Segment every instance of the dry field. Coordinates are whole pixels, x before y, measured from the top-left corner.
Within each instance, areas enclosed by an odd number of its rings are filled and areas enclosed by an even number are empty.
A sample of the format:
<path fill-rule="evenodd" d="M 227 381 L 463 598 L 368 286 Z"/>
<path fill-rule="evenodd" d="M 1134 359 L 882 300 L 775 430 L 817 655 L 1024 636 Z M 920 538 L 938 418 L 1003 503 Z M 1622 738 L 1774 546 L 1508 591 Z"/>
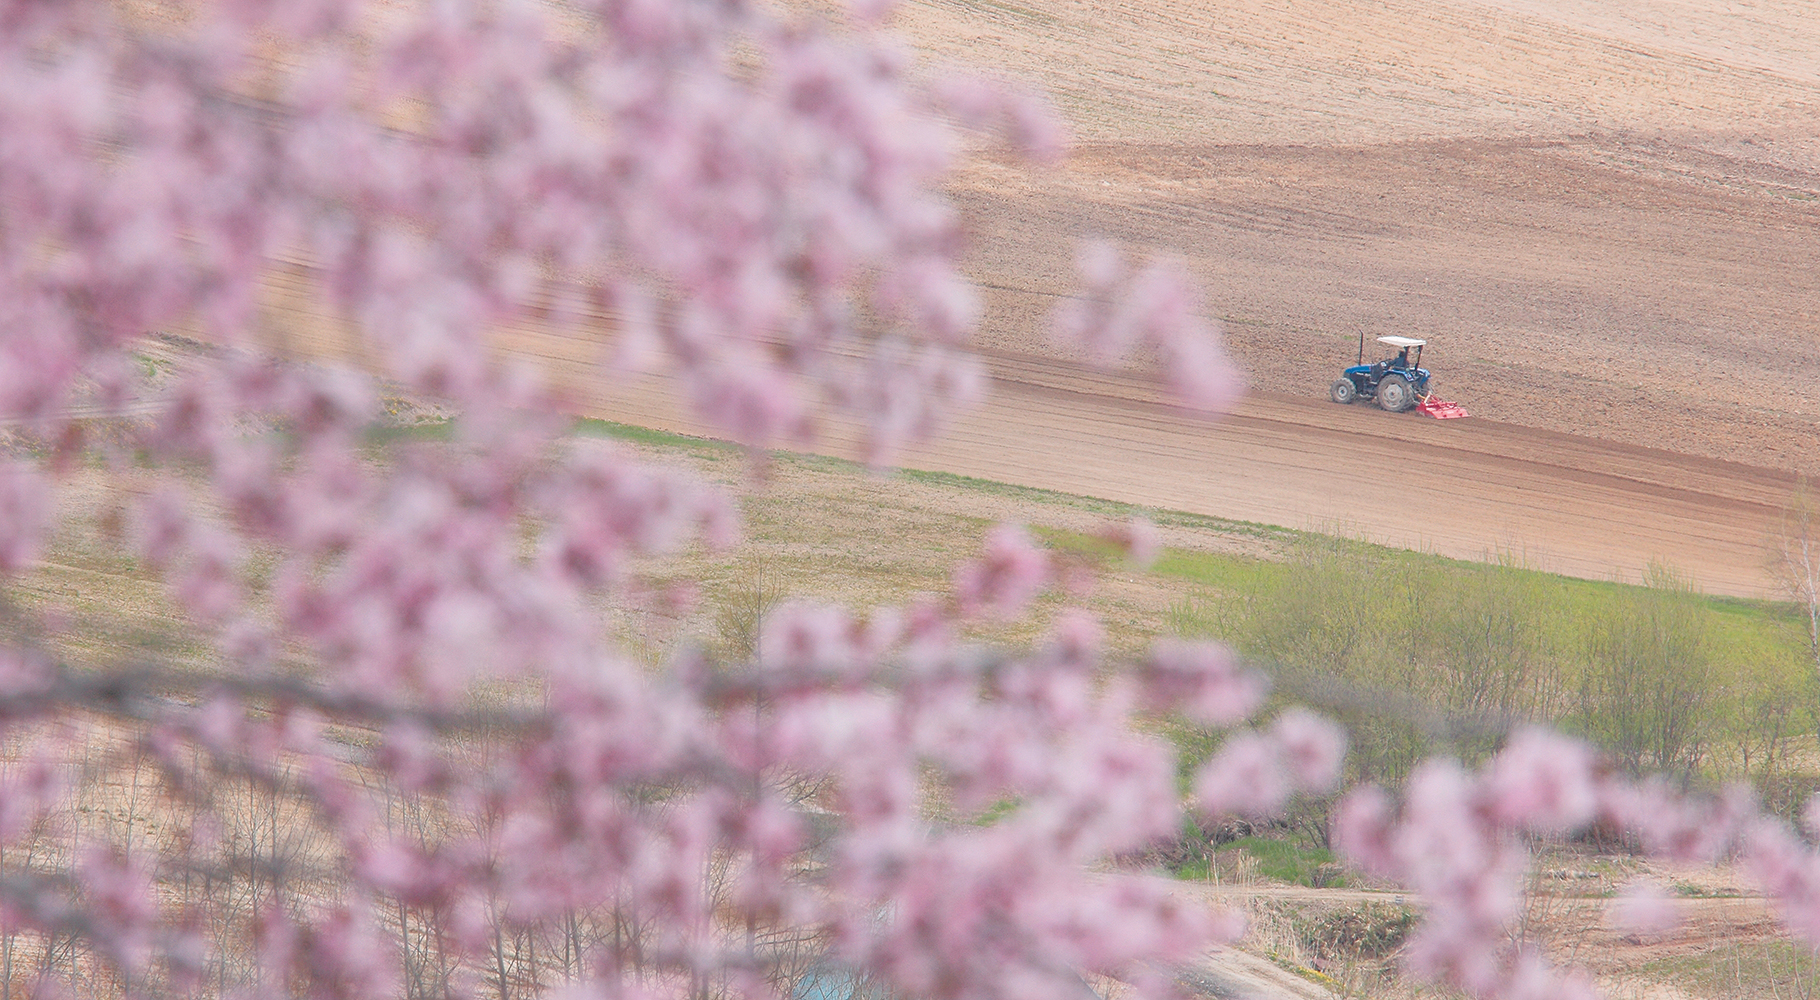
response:
<path fill-rule="evenodd" d="M 1207 482 L 1208 513 L 1231 501 L 1218 479 L 1261 479 L 1275 518 L 1249 508 L 1240 515 L 1298 527 L 1325 523 L 1464 556 L 1501 546 L 1576 575 L 1630 574 L 1651 555 L 1677 560 L 1716 592 L 1761 592 L 1759 545 L 1776 494 L 1794 472 L 1820 473 L 1820 278 L 1812 264 L 1820 206 L 1820 12 L 1808 3 L 1554 0 L 1257 0 L 1211 3 L 1174 0 L 931 0 L 907 3 L 898 24 L 926 51 L 951 62 L 988 66 L 1047 88 L 1076 129 L 1079 155 L 1052 172 L 977 163 L 955 188 L 977 231 L 974 267 L 991 305 L 987 342 L 1000 351 L 1055 357 L 1041 331 L 1052 297 L 1066 290 L 1069 240 L 1088 233 L 1183 256 L 1199 276 L 1259 394 L 1242 414 L 1261 421 L 1207 464 L 1175 463 Z M 1362 333 L 1429 336 L 1438 384 L 1479 418 L 1441 431 L 1361 412 L 1331 413 L 1321 394 Z"/>
<path fill-rule="evenodd" d="M 1448 0 L 1359 4 L 1340 0 L 904 0 L 894 21 L 935 67 L 958 63 L 1045 87 L 1074 128 L 1077 152 L 1058 168 L 1025 168 L 984 153 L 969 160 L 951 186 L 972 235 L 970 265 L 988 307 L 982 337 L 996 376 L 994 399 L 939 444 L 905 456 L 907 465 L 1128 502 L 1292 527 L 1337 531 L 1468 559 L 1512 554 L 1540 568 L 1591 578 L 1636 579 L 1650 560 L 1667 561 L 1715 594 L 1767 596 L 1766 549 L 1797 474 L 1820 475 L 1820 272 L 1811 265 L 1820 221 L 1820 11 L 1792 0 L 1716 4 L 1677 0 Z M 1109 378 L 1048 343 L 1046 316 L 1071 286 L 1073 246 L 1080 237 L 1112 238 L 1136 252 L 1179 255 L 1199 277 L 1254 390 L 1233 419 L 1208 426 L 1159 405 L 1143 363 Z M 1475 419 L 1444 424 L 1325 402 L 1325 388 L 1366 335 L 1424 335 L 1442 395 L 1464 402 Z M 514 330 L 504 336 L 512 351 L 546 359 L 592 414 L 699 434 L 664 379 L 613 385 L 595 372 L 600 331 Z M 294 271 L 275 276 L 270 317 L 295 348 L 335 353 L 347 344 Z M 836 432 L 821 450 L 850 455 L 851 444 Z"/>
<path fill-rule="evenodd" d="M 1714 594 L 1767 596 L 1766 549 L 1796 475 L 1820 473 L 1820 275 L 1811 264 L 1820 209 L 1820 12 L 1787 0 L 1721 5 L 1672 0 L 1453 0 L 1359 4 L 1335 0 L 1205 3 L 1195 0 L 904 0 L 894 22 L 935 68 L 952 63 L 1022 80 L 1051 93 L 1078 140 L 1074 156 L 1057 168 L 1025 168 L 984 153 L 969 159 L 951 186 L 973 238 L 969 265 L 988 307 L 981 339 L 995 373 L 995 398 L 941 443 L 905 456 L 908 465 L 1182 511 L 1351 534 L 1468 559 L 1500 554 L 1573 576 L 1635 580 L 1650 560 L 1668 561 Z M 1186 260 L 1254 388 L 1234 419 L 1210 426 L 1158 405 L 1145 364 L 1108 378 L 1048 342 L 1046 317 L 1072 286 L 1073 246 L 1087 236 Z M 1424 335 L 1441 394 L 1464 402 L 1476 419 L 1445 426 L 1326 403 L 1325 388 L 1365 335 Z M 504 335 L 512 351 L 546 359 L 592 414 L 700 434 L 663 378 L 628 387 L 597 375 L 600 332 L 530 328 Z M 349 342 L 317 312 L 305 278 L 294 270 L 274 276 L 270 316 L 293 348 L 337 353 Z M 851 455 L 851 441 L 835 432 L 820 450 Z"/>
<path fill-rule="evenodd" d="M 1632 579 L 1651 558 L 1669 560 L 1717 594 L 1767 594 L 1763 551 L 1795 473 L 1820 474 L 1820 274 L 1812 264 L 1820 213 L 1820 12 L 1804 2 L 1505 0 L 1352 3 L 1347 0 L 906 0 L 895 22 L 930 59 L 990 70 L 1047 88 L 1074 128 L 1078 152 L 1060 168 L 1032 170 L 981 156 L 953 184 L 974 236 L 971 266 L 989 306 L 983 342 L 994 354 L 997 400 L 942 444 L 908 457 L 909 464 L 1071 492 L 1295 527 L 1327 528 L 1471 559 L 1500 551 L 1567 574 Z M 1185 258 L 1256 390 L 1234 420 L 1207 428 L 1156 405 L 1140 367 L 1131 378 L 1100 378 L 1046 341 L 1045 317 L 1070 286 L 1073 240 L 1091 235 Z M 1325 403 L 1325 387 L 1365 335 L 1425 335 L 1442 394 L 1464 402 L 1476 419 L 1444 426 Z M 610 389 L 576 377 L 596 412 L 633 421 L 691 430 L 663 385 Z M 545 331 L 522 331 L 520 350 L 573 362 L 583 350 Z"/>

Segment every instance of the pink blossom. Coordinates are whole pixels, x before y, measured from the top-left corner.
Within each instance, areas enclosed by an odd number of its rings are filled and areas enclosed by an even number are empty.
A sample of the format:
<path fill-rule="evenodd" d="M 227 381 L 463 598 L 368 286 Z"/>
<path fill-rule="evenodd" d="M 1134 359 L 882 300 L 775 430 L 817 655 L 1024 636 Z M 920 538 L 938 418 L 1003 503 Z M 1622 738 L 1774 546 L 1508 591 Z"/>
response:
<path fill-rule="evenodd" d="M 64 780 L 58 773 L 54 758 L 36 753 L 0 771 L 0 844 L 14 844 L 32 828 L 43 815 L 57 804 L 64 787 Z"/>
<path fill-rule="evenodd" d="M 970 408 L 983 396 L 985 378 L 975 358 L 939 345 L 911 348 L 893 339 L 874 346 L 869 363 L 842 388 L 842 396 L 866 419 L 869 430 L 868 457 L 876 466 L 890 460 L 904 447 L 933 437 L 953 414 Z"/>
<path fill-rule="evenodd" d="M 15 649 L 0 649 L 0 690 L 15 696 L 20 696 L 41 693 L 56 681 L 54 670 L 43 654 L 35 651 Z"/>
<path fill-rule="evenodd" d="M 1646 851 L 1680 861 L 1714 861 L 1741 835 L 1756 812 L 1755 792 L 1746 786 L 1732 785 L 1717 797 L 1685 796 L 1673 792 L 1659 776 L 1637 784 L 1607 783 L 1602 796 L 1604 811 L 1619 825 L 1636 831 Z"/>
<path fill-rule="evenodd" d="M 1001 524 L 989 532 L 981 559 L 957 565 L 953 573 L 953 584 L 957 602 L 967 614 L 976 614 L 986 610 L 1003 618 L 1019 614 L 1049 582 L 1050 568 L 1048 556 L 1020 526 Z"/>
<path fill-rule="evenodd" d="M 175 489 L 168 487 L 145 498 L 138 506 L 135 535 L 139 551 L 147 561 L 159 567 L 173 560 L 187 544 L 192 530 L 187 498 Z"/>
<path fill-rule="evenodd" d="M 1136 278 L 1129 294 L 1138 313 L 1135 322 L 1145 340 L 1155 345 L 1161 355 L 1164 373 L 1180 402 L 1191 408 L 1206 411 L 1229 410 L 1244 390 L 1244 379 L 1227 358 L 1217 339 L 1217 329 L 1199 316 L 1199 293 L 1179 262 L 1160 261 L 1153 264 Z"/>
<path fill-rule="evenodd" d="M 1673 896 L 1659 883 L 1651 879 L 1637 879 L 1625 887 L 1608 907 L 1607 920 L 1613 928 L 1623 933 L 1647 937 L 1659 936 L 1667 933 L 1679 925 L 1683 916 Z"/>
<path fill-rule="evenodd" d="M 1768 819 L 1759 819 L 1750 825 L 1743 839 L 1742 867 L 1770 899 L 1785 925 L 1812 945 L 1820 942 L 1820 857 L 1799 840 L 1784 824 Z"/>
<path fill-rule="evenodd" d="M 278 652 L 276 639 L 271 629 L 263 622 L 239 616 L 227 622 L 221 629 L 215 645 L 222 658 L 250 676 L 267 672 Z"/>
<path fill-rule="evenodd" d="M 1119 293 L 1118 284 L 1125 276 L 1124 260 L 1115 246 L 1103 240 L 1082 241 L 1077 248 L 1075 261 L 1077 273 L 1083 287 L 1081 296 L 1062 299 L 1051 318 L 1050 337 L 1059 344 L 1085 351 L 1098 364 L 1112 364 L 1122 359 L 1135 345 L 1139 331 L 1128 310 L 1113 300 Z"/>
<path fill-rule="evenodd" d="M 401 720 L 388 727 L 374 763 L 386 771 L 403 789 L 413 792 L 420 791 L 440 783 L 447 774 L 440 758 L 433 734 L 420 724 L 409 720 Z"/>
<path fill-rule="evenodd" d="M 335 907 L 312 921 L 314 932 L 307 940 L 307 950 L 300 958 L 307 963 L 306 971 L 312 978 L 339 983 L 354 996 L 376 997 L 390 995 L 396 990 L 399 974 L 396 965 L 394 938 L 376 927 L 369 906 L 355 903 Z"/>
<path fill-rule="evenodd" d="M 880 651 L 878 639 L 867 635 L 863 626 L 842 608 L 788 602 L 771 612 L 762 624 L 759 640 L 759 660 L 769 669 L 783 671 L 850 673 L 875 658 Z"/>
<path fill-rule="evenodd" d="M 228 533 L 211 527 L 200 530 L 191 537 L 189 558 L 179 570 L 174 581 L 176 596 L 190 614 L 203 622 L 218 623 L 227 619 L 239 609 L 243 591 L 239 571 L 242 555 L 237 541 Z"/>
<path fill-rule="evenodd" d="M 218 752 L 225 753 L 240 745 L 245 722 L 245 707 L 239 700 L 224 694 L 217 694 L 207 700 L 193 718 L 193 725 L 196 736 L 202 745 Z"/>
<path fill-rule="evenodd" d="M 1219 645 L 1168 639 L 1128 664 L 1084 611 L 1062 609 L 1036 645 L 964 643 L 979 614 L 1015 620 L 1042 594 L 1086 594 L 1089 570 L 1062 572 L 1024 529 L 1002 524 L 951 576 L 953 590 L 892 610 L 791 600 L 764 620 L 754 664 L 715 663 L 649 595 L 694 590 L 703 559 L 738 540 L 738 500 L 697 475 L 569 434 L 577 383 L 619 392 L 628 370 L 666 370 L 698 417 L 760 448 L 854 427 L 876 463 L 940 430 L 990 388 L 969 342 L 980 315 L 960 213 L 945 195 L 966 126 L 1041 160 L 1067 140 L 1045 102 L 1014 87 L 931 70 L 878 28 L 890 5 L 864 0 L 832 25 L 787 5 L 594 0 L 577 5 L 225 0 L 146 30 L 109 4 L 10 4 L 0 16 L 0 411 L 52 445 L 0 474 L 0 572 L 25 571 L 61 523 L 54 482 L 85 458 L 72 404 L 119 411 L 94 453 L 133 491 L 131 551 L 182 606 L 212 666 L 150 646 L 96 654 L 86 642 L 0 651 L 0 708 L 25 747 L 0 778 L 0 837 L 22 842 L 143 747 L 145 795 L 196 810 L 194 822 L 116 850 L 107 816 L 59 830 L 39 881 L 0 880 L 9 929 L 67 942 L 93 982 L 184 987 L 242 957 L 207 953 L 215 939 L 251 945 L 262 989 L 356 1000 L 399 996 L 434 954 L 453 994 L 483 993 L 475 968 L 522 992 L 540 977 L 508 942 L 571 940 L 578 914 L 608 914 L 637 944 L 571 955 L 585 994 L 642 999 L 709 990 L 760 998 L 771 988 L 739 944 L 757 929 L 829 944 L 828 961 L 896 996 L 1047 998 L 1079 992 L 1083 973 L 1120 978 L 1137 998 L 1170 995 L 1173 969 L 1243 926 L 1113 862 L 1182 828 L 1177 758 L 1142 711 L 1230 727 L 1259 710 L 1266 682 Z M 1596 771 L 1587 747 L 1523 732 L 1482 772 L 1429 761 L 1400 793 L 1358 790 L 1341 801 L 1334 832 L 1348 858 L 1409 887 L 1427 915 L 1406 949 L 1411 971 L 1483 997 L 1581 996 L 1586 986 L 1515 943 L 1529 833 L 1611 821 L 1669 857 L 1716 857 L 1742 842 L 1744 863 L 1797 934 L 1820 929 L 1820 861 L 1740 790 L 1710 800 Z M 1128 265 L 1108 243 L 1080 251 L 1081 292 L 1057 310 L 1056 336 L 1104 364 L 1142 349 L 1188 407 L 1229 408 L 1243 385 L 1184 266 L 1166 259 Z M 1264 733 L 1237 731 L 1194 776 L 1195 808 L 1217 814 L 1269 815 L 1298 790 L 1326 794 L 1339 776 L 1346 740 L 1336 726 L 1290 708 Z M 595 370 L 534 366 L 529 326 L 599 338 Z M 313 841 L 294 869 L 285 829 L 248 837 L 237 809 L 249 791 Z M 396 433 L 382 391 L 449 416 L 433 441 Z M 164 909 L 199 874 L 220 872 L 238 910 Z M 1157 530 L 1141 517 L 1107 532 L 1141 566 L 1157 553 Z M 11 635 L 53 635 L 58 620 L 25 602 Z M 322 308 L 306 338 L 282 321 L 294 293 Z M 146 330 L 194 329 L 208 345 L 148 340 Z M 310 349 L 342 352 L 353 369 L 310 363 Z M 121 757 L 86 725 L 100 711 Z"/>
<path fill-rule="evenodd" d="M 16 460 L 0 465 L 0 573 L 16 573 L 36 557 L 44 535 L 50 524 L 51 502 L 49 487 L 31 466 Z"/>
<path fill-rule="evenodd" d="M 1249 717 L 1262 701 L 1268 686 L 1262 677 L 1241 667 L 1229 649 L 1216 643 L 1163 640 L 1157 642 L 1137 672 L 1147 694 L 1149 707 L 1156 710 L 1179 708 L 1193 718 L 1215 725 L 1230 725 Z"/>
<path fill-rule="evenodd" d="M 1106 637 L 1104 628 L 1095 616 L 1078 609 L 1067 609 L 1057 616 L 1042 648 L 1047 660 L 1072 669 L 1089 670 L 1096 666 L 1102 654 Z"/>
<path fill-rule="evenodd" d="M 1526 949 L 1518 955 L 1513 968 L 1504 974 L 1504 982 L 1499 985 L 1494 994 L 1502 1000 L 1598 1000 L 1601 994 L 1585 974 L 1576 970 L 1564 974 L 1553 967 L 1537 952 Z"/>
<path fill-rule="evenodd" d="M 1231 735 L 1215 756 L 1199 769 L 1194 780 L 1194 792 L 1201 809 L 1212 816 L 1229 815 L 1264 817 L 1279 811 L 1292 790 L 1276 745 L 1264 736 L 1251 732 L 1239 732 Z"/>
<path fill-rule="evenodd" d="M 154 936 L 160 916 L 154 896 L 150 872 L 139 857 L 100 847 L 89 847 L 78 868 L 78 876 L 90 899 L 89 918 L 98 924 L 99 936 L 125 970 L 141 971 L 153 958 Z"/>
<path fill-rule="evenodd" d="M 1521 730 L 1492 762 L 1483 782 L 1489 806 L 1505 823 L 1546 832 L 1562 832 L 1582 826 L 1592 819 L 1598 806 L 1591 749 L 1582 743 L 1535 727 Z"/>
<path fill-rule="evenodd" d="M 936 96 L 943 108 L 970 126 L 989 129 L 1002 134 L 1013 149 L 1038 162 L 1052 162 L 1059 159 L 1069 142 L 1066 126 L 1043 97 L 1010 83 L 963 76 L 947 76 L 941 82 Z"/>
<path fill-rule="evenodd" d="M 892 283 L 882 289 L 885 301 L 917 328 L 943 342 L 959 344 L 965 342 L 978 322 L 982 308 L 976 288 L 960 274 L 953 265 L 939 257 L 921 257 L 901 267 L 893 276 Z"/>
<path fill-rule="evenodd" d="M 1365 785 L 1354 789 L 1343 798 L 1337 807 L 1333 830 L 1334 845 L 1343 857 L 1370 873 L 1389 877 L 1399 872 L 1400 868 L 1393 844 L 1394 816 L 1390 800 L 1381 788 L 1374 785 Z"/>
<path fill-rule="evenodd" d="M 1061 343 L 1084 349 L 1099 363 L 1112 363 L 1138 345 L 1152 347 L 1160 356 L 1163 374 L 1177 400 L 1191 409 L 1220 413 L 1231 408 L 1244 391 L 1244 379 L 1220 347 L 1218 327 L 1200 316 L 1199 296 L 1180 262 L 1165 260 L 1153 262 L 1122 291 L 1115 286 L 1125 270 L 1115 249 L 1101 242 L 1084 244 L 1076 260 L 1088 297 L 1062 301 L 1052 319 L 1052 336 Z"/>
<path fill-rule="evenodd" d="M 1228 359 L 1218 341 L 1216 328 L 1197 322 L 1186 320 L 1168 327 L 1158 346 L 1170 386 L 1179 401 L 1188 408 L 1204 412 L 1227 412 L 1235 406 L 1246 390 L 1245 378 Z"/>
<path fill-rule="evenodd" d="M 1161 551 L 1161 536 L 1155 524 L 1141 515 L 1135 515 L 1123 523 L 1111 526 L 1104 532 L 1104 536 L 1124 551 L 1126 559 L 1134 566 L 1141 569 L 1147 569 L 1153 564 Z"/>
<path fill-rule="evenodd" d="M 1299 789 L 1316 794 L 1325 794 L 1333 790 L 1339 781 L 1347 744 L 1345 733 L 1339 726 L 1304 709 L 1292 708 L 1281 714 L 1272 725 L 1270 736 L 1278 745 L 1287 771 Z"/>
<path fill-rule="evenodd" d="M 1056 845 L 1066 856 L 1085 861 L 1104 854 L 1139 849 L 1176 835 L 1180 829 L 1181 808 L 1170 749 L 1155 740 L 1105 735 L 1095 741 L 1083 736 L 1058 754 L 1056 779 L 1046 784 L 1044 800 L 1032 806 L 1032 822 L 1054 821 Z"/>
<path fill-rule="evenodd" d="M 805 439 L 809 432 L 809 424 L 797 392 L 790 384 L 787 376 L 755 357 L 745 357 L 719 364 L 701 373 L 692 383 L 692 398 L 697 409 L 716 426 L 743 442 L 762 446 Z"/>

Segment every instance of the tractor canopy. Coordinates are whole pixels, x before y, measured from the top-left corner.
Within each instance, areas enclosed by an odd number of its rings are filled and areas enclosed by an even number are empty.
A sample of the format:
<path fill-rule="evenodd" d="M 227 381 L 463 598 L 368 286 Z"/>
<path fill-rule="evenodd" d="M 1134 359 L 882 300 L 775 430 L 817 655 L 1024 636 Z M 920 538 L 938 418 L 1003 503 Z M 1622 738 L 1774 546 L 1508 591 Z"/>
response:
<path fill-rule="evenodd" d="M 1419 369 L 1420 356 L 1426 340 L 1393 335 L 1377 337 L 1377 342 L 1399 349 L 1398 355 L 1389 362 L 1392 367 L 1414 369 Z M 1409 352 L 1413 349 L 1415 353 L 1412 359 Z"/>

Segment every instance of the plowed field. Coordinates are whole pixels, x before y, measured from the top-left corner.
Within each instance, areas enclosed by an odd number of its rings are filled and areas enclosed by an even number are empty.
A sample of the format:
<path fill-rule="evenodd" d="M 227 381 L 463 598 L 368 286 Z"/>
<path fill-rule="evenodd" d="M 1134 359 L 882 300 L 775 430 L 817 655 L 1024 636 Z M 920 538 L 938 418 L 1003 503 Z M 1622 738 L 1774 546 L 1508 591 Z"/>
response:
<path fill-rule="evenodd" d="M 955 186 L 976 233 L 975 270 L 990 302 L 987 343 L 1009 353 L 1054 357 L 1042 321 L 1068 282 L 1072 239 L 1091 234 L 1185 258 L 1259 392 L 1235 420 L 1212 432 L 1193 431 L 1154 409 L 1020 386 L 985 426 L 1024 414 L 1042 447 L 978 449 L 1010 477 L 1061 483 L 1043 464 L 1067 465 L 1067 487 L 1295 526 L 1327 524 L 1464 556 L 1502 547 L 1571 574 L 1631 576 L 1649 557 L 1671 560 L 1719 593 L 1763 593 L 1764 542 L 1793 473 L 1820 474 L 1820 7 L 1792 0 L 1724 4 L 1686 0 L 1221 0 L 925 0 L 904 6 L 897 25 L 937 58 L 991 69 L 1047 88 L 1077 132 L 1078 154 L 1060 168 L 1037 172 L 981 160 Z M 1323 402 L 1324 388 L 1365 334 L 1427 336 L 1441 394 L 1465 402 L 1476 418 L 1441 427 Z"/>
<path fill-rule="evenodd" d="M 1634 579 L 1650 559 L 1666 560 L 1718 594 L 1770 594 L 1766 552 L 1796 473 L 1820 473 L 1820 9 L 1806 0 L 1372 0 L 905 0 L 894 19 L 936 72 L 946 63 L 984 69 L 1047 89 L 1076 132 L 1076 154 L 1057 168 L 1025 168 L 981 151 L 952 184 L 972 234 L 970 267 L 989 306 L 982 338 L 997 376 L 994 402 L 909 463 L 1022 484 L 1297 527 L 1329 528 L 1468 558 L 1503 552 L 1576 576 Z M 1181 257 L 1199 277 L 1255 392 L 1232 419 L 1208 427 L 1159 405 L 1141 362 L 1118 376 L 1096 375 L 1047 341 L 1045 317 L 1070 287 L 1074 241 L 1091 236 Z M 1437 387 L 1475 417 L 1445 424 L 1325 402 L 1326 387 L 1365 339 L 1390 333 L 1427 337 Z M 556 359 L 589 406 L 603 416 L 692 430 L 661 382 L 614 388 L 584 369 L 595 348 L 535 329 L 513 334 L 515 349 Z"/>
<path fill-rule="evenodd" d="M 1721 4 L 1688 0 L 1219 0 L 907 0 L 895 22 L 931 60 L 988 69 L 1047 89 L 1076 132 L 1077 153 L 1059 168 L 1031 169 L 980 156 L 953 187 L 974 234 L 973 268 L 989 307 L 983 341 L 995 354 L 996 402 L 912 462 L 996 479 L 1297 527 L 1326 527 L 1470 558 L 1501 551 L 1577 576 L 1633 578 L 1650 558 L 1670 561 L 1716 593 L 1767 594 L 1766 548 L 1795 472 L 1820 473 L 1820 11 L 1803 0 Z M 1087 235 L 1182 257 L 1196 273 L 1256 391 L 1232 420 L 1203 427 L 1155 404 L 1139 367 L 1130 378 L 1097 378 L 1046 341 L 1045 317 L 1070 286 L 1074 240 Z M 1324 402 L 1325 388 L 1365 334 L 1427 336 L 1438 387 L 1476 416 L 1445 424 Z M 620 412 L 658 420 L 659 409 L 619 402 Z"/>

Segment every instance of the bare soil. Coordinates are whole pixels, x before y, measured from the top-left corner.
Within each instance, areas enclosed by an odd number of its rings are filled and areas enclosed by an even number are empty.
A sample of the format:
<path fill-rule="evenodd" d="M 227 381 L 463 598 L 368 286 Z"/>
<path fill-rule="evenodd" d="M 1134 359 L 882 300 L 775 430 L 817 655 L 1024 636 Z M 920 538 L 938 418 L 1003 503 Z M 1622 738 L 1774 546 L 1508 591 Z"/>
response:
<path fill-rule="evenodd" d="M 1234 0 L 904 0 L 894 20 L 938 72 L 952 63 L 1046 88 L 1075 131 L 1078 149 L 1062 166 L 1028 168 L 981 150 L 964 164 L 951 189 L 973 236 L 969 266 L 988 308 L 981 338 L 996 374 L 994 401 L 905 465 L 1136 503 L 1292 527 L 1330 530 L 1464 558 L 1508 557 L 1579 577 L 1636 580 L 1650 560 L 1668 562 L 1714 594 L 1774 596 L 1767 555 L 1796 475 L 1820 475 L 1820 128 L 1820 9 L 1792 0 L 1733 5 L 1651 0 L 1615 5 L 1584 0 Z M 1085 236 L 1184 259 L 1255 391 L 1232 418 L 1209 427 L 1160 404 L 1143 358 L 1122 375 L 1102 376 L 1047 340 L 1047 315 L 1071 287 L 1075 241 Z M 1442 424 L 1326 402 L 1326 386 L 1372 336 L 1423 335 L 1440 394 L 1464 403 L 1473 419 Z M 531 328 L 501 335 L 510 350 L 545 360 L 588 413 L 700 434 L 661 379 L 626 387 L 597 372 L 602 331 Z M 345 351 L 353 341 L 316 312 L 303 271 L 275 274 L 269 306 L 284 339 L 304 351 Z M 818 450 L 852 455 L 851 435 L 835 430 Z"/>
<path fill-rule="evenodd" d="M 905 0 L 895 22 L 936 66 L 957 63 L 1046 87 L 1080 139 L 1075 155 L 1059 167 L 1030 168 L 981 152 L 954 179 L 953 194 L 974 237 L 969 265 L 988 307 L 982 338 L 996 377 L 994 401 L 904 464 L 1092 496 L 1292 527 L 1330 530 L 1464 558 L 1509 557 L 1575 576 L 1636 580 L 1650 560 L 1669 563 L 1715 594 L 1773 596 L 1767 552 L 1797 474 L 1820 474 L 1820 274 L 1811 263 L 1820 228 L 1820 12 L 1803 2 L 1709 5 L 1678 0 L 1451 0 L 1411 2 L 1128 0 Z M 1125 375 L 1103 376 L 1047 340 L 1047 315 L 1072 286 L 1073 246 L 1085 236 L 1181 257 L 1198 276 L 1255 391 L 1230 420 L 1207 426 L 1161 405 L 1142 358 Z M 1426 336 L 1440 393 L 1464 403 L 1474 418 L 1445 424 L 1325 402 L 1326 387 L 1366 340 L 1387 333 Z M 600 332 L 519 329 L 504 336 L 513 351 L 546 359 L 590 413 L 699 434 L 662 380 L 616 386 L 595 372 Z M 310 321 L 304 289 L 274 287 L 274 313 L 291 316 L 300 345 L 335 350 L 343 335 Z M 835 430 L 819 450 L 852 455 L 851 436 Z"/>
<path fill-rule="evenodd" d="M 1158 503 L 1226 513 L 1298 527 L 1324 523 L 1459 555 L 1514 549 L 1564 573 L 1629 576 L 1650 557 L 1671 560 L 1718 593 L 1767 593 L 1761 543 L 1793 473 L 1820 474 L 1820 278 L 1812 264 L 1820 206 L 1820 11 L 1789 0 L 1724 5 L 1673 0 L 1610 4 L 1579 0 L 1256 0 L 1210 4 L 1187 0 L 908 0 L 896 24 L 934 58 L 1002 73 L 1049 90 L 1081 143 L 1061 168 L 1029 169 L 981 157 L 957 181 L 954 192 L 975 232 L 973 266 L 989 305 L 985 343 L 1009 354 L 1069 359 L 1046 341 L 1045 316 L 1069 286 L 1073 240 L 1090 235 L 1181 256 L 1198 275 L 1259 395 L 1219 435 L 1239 439 L 1205 462 L 1171 422 L 1109 400 L 1130 433 L 1097 437 L 1102 420 L 1072 421 L 1064 447 L 1089 467 L 1063 487 L 1100 495 L 1152 492 Z M 1474 421 L 1437 431 L 1324 402 L 1324 389 L 1365 338 L 1391 333 L 1428 337 L 1438 387 L 1474 412 Z M 1613 492 L 1584 488 L 1579 473 L 1612 470 L 1628 482 Z M 1075 400 L 1050 394 L 1057 421 L 1079 413 Z M 1149 424 L 1147 447 L 1131 448 L 1138 423 Z M 1015 481 L 1035 481 L 1037 469 L 1006 468 Z"/>

